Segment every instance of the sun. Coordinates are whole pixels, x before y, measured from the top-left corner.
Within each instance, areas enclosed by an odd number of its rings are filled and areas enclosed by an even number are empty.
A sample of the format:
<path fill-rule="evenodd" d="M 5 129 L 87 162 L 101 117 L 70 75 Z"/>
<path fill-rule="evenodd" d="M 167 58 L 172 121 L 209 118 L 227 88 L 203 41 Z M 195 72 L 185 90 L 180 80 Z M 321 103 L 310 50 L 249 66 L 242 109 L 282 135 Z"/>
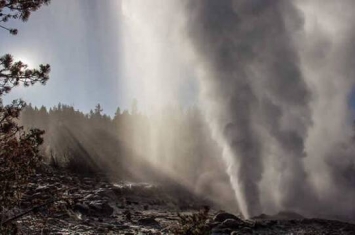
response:
<path fill-rule="evenodd" d="M 15 54 L 14 53 L 13 58 L 15 62 L 20 61 L 29 66 L 27 67 L 29 68 L 33 68 L 33 66 L 35 66 L 34 60 L 30 55 L 26 54 Z"/>

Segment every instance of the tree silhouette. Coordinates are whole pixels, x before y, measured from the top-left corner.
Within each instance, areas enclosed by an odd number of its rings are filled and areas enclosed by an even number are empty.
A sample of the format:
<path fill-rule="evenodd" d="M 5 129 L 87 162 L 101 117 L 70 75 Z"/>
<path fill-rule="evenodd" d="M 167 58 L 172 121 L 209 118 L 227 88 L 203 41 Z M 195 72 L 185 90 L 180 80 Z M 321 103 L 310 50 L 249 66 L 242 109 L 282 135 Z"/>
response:
<path fill-rule="evenodd" d="M 14 62 L 13 58 L 9 53 L 0 58 L 0 171 L 1 175 L 0 194 L 0 215 L 4 215 L 5 211 L 10 209 L 19 202 L 26 189 L 27 181 L 31 175 L 39 165 L 40 160 L 39 147 L 43 142 L 42 136 L 45 132 L 38 129 L 32 129 L 26 132 L 23 127 L 18 124 L 20 112 L 26 105 L 24 101 L 20 100 L 14 100 L 10 105 L 3 105 L 2 97 L 9 92 L 16 86 L 20 85 L 29 86 L 38 83 L 45 84 L 49 77 L 50 65 L 40 65 L 38 69 L 29 69 L 27 65 L 20 61 Z M 30 14 L 44 4 L 48 4 L 50 0 L 0 0 L 0 23 L 5 23 L 12 19 L 28 20 Z M 7 227 L 0 223 L 0 234 L 12 234 Z M 12 34 L 17 34 L 17 30 L 8 28 L 1 24 L 0 27 L 8 31 Z M 12 187 L 16 184 L 16 188 Z"/>
<path fill-rule="evenodd" d="M 95 111 L 93 112 L 97 115 L 101 115 L 101 113 L 103 110 L 100 104 L 97 104 L 95 107 Z"/>
<path fill-rule="evenodd" d="M 45 84 L 49 78 L 50 66 L 48 65 L 40 65 L 38 69 L 28 69 L 27 65 L 20 61 L 14 62 L 13 57 L 9 54 L 7 54 L 0 58 L 0 129 L 1 141 L 0 143 L 3 150 L 6 142 L 11 140 L 21 128 L 16 122 L 22 109 L 26 104 L 21 100 L 16 100 L 10 105 L 4 106 L 2 102 L 2 96 L 11 91 L 12 88 L 21 84 L 25 86 L 29 86 L 38 83 Z M 41 6 L 50 2 L 49 0 L 0 0 L 0 22 L 7 22 L 10 18 L 24 21 L 28 20 L 31 12 L 35 11 Z"/>
<path fill-rule="evenodd" d="M 0 58 L 0 96 L 11 91 L 12 88 L 21 84 L 25 86 L 29 86 L 34 84 L 38 82 L 44 85 L 49 78 L 50 66 L 48 65 L 40 65 L 39 69 L 28 69 L 27 65 L 20 61 L 14 62 L 13 58 L 10 54 L 6 54 L 6 55 Z"/>
<path fill-rule="evenodd" d="M 111 118 L 102 113 L 102 107 L 93 109 L 100 110 L 100 114 L 91 110 L 90 115 L 77 111 L 71 106 L 59 105 L 47 111 L 29 106 L 25 108 L 21 115 L 21 121 L 25 127 L 30 128 L 36 126 L 45 130 L 43 149 L 47 151 L 47 160 L 50 164 L 52 154 L 57 160 L 52 163 L 68 170 L 75 172 L 100 172 L 125 180 L 146 180 L 152 176 L 152 172 L 146 173 L 153 169 L 145 162 L 153 156 L 162 166 L 177 172 L 193 182 L 197 182 L 204 169 L 217 167 L 214 161 L 219 154 L 217 145 L 209 134 L 208 130 L 201 113 L 196 107 L 185 110 L 180 108 L 168 107 L 162 113 L 146 115 L 137 110 L 132 114 L 126 110 L 120 110 Z"/>
<path fill-rule="evenodd" d="M 5 23 L 12 19 L 19 19 L 23 21 L 27 21 L 30 17 L 31 13 L 37 10 L 42 6 L 44 5 L 48 5 L 50 2 L 50 0 L 0 0 L 0 23 Z M 17 29 L 8 28 L 6 27 L 2 24 L 0 24 L 0 27 L 4 29 L 9 31 L 11 34 L 15 35 L 18 33 Z"/>
<path fill-rule="evenodd" d="M 119 107 L 118 106 L 115 113 L 115 117 L 119 117 L 121 115 L 121 111 Z"/>

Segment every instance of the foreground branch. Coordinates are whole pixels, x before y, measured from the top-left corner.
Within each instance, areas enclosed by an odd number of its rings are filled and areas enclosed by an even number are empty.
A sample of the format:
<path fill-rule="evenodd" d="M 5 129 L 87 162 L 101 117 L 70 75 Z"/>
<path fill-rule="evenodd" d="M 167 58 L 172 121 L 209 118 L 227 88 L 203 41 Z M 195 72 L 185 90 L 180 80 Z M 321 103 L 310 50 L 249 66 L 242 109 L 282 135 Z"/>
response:
<path fill-rule="evenodd" d="M 48 201 L 40 205 L 34 207 L 17 215 L 13 217 L 8 219 L 1 223 L 1 227 L 2 226 L 8 223 L 16 220 L 34 211 L 36 211 L 42 207 L 43 207 L 50 204 L 55 202 L 56 200 L 53 198 Z"/>

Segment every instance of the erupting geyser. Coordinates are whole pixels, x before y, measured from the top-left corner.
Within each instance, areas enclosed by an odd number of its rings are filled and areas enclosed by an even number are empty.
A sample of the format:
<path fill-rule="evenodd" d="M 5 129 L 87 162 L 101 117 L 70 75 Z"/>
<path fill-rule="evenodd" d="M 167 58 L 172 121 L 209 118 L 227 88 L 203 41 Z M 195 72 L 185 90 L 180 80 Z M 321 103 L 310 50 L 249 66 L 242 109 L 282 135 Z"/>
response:
<path fill-rule="evenodd" d="M 346 98 L 354 84 L 354 67 L 347 66 L 354 60 L 353 50 L 354 24 L 348 27 L 342 26 L 351 15 L 345 9 L 353 7 L 354 3 L 350 1 L 343 1 L 335 3 L 331 1 L 316 1 L 313 5 L 302 1 L 266 0 L 244 0 L 232 1 L 197 0 L 187 2 L 187 34 L 197 55 L 195 60 L 200 64 L 199 71 L 202 103 L 214 137 L 224 149 L 223 155 L 228 167 L 228 172 L 241 212 L 247 217 L 256 215 L 266 210 L 275 210 L 290 209 L 312 214 L 324 215 L 335 214 L 345 216 L 354 213 L 354 205 L 344 193 L 354 193 L 354 189 L 348 186 L 333 184 L 336 178 L 343 182 L 353 182 L 353 177 L 345 176 L 345 171 L 354 176 L 354 152 L 349 155 L 349 134 L 343 127 L 349 125 L 349 110 Z M 341 204 L 334 198 L 341 198 L 353 206 L 339 210 L 325 208 L 327 203 Z M 323 118 L 324 110 L 341 112 L 340 117 L 329 116 Z M 337 137 L 319 136 L 318 132 L 327 128 Z M 336 10 L 332 13 L 340 19 L 329 16 L 325 24 L 320 23 L 331 8 Z M 337 27 L 338 35 L 328 34 L 326 27 Z M 333 146 L 332 153 L 323 151 L 330 148 L 322 144 L 322 140 Z M 339 168 L 330 163 L 335 157 L 340 159 Z M 342 60 L 344 64 L 338 63 L 336 59 Z M 320 165 L 325 170 L 317 170 Z M 322 4 L 323 10 L 317 9 Z"/>
<path fill-rule="evenodd" d="M 153 30 L 148 31 L 154 47 L 141 43 L 149 52 L 146 68 L 153 81 L 159 77 L 164 82 L 172 71 L 177 72 L 182 65 L 196 71 L 200 87 L 200 106 L 210 127 L 211 134 L 223 151 L 222 155 L 241 212 L 248 218 L 263 213 L 274 213 L 281 210 L 293 210 L 313 216 L 340 216 L 348 218 L 355 214 L 354 197 L 355 154 L 352 134 L 351 108 L 348 103 L 349 95 L 355 84 L 355 27 L 353 11 L 355 4 L 352 0 L 337 1 L 271 0 L 220 0 L 166 1 L 156 0 L 147 2 L 149 14 L 137 10 L 135 17 L 141 17 L 140 32 L 156 24 L 156 29 L 168 35 L 155 35 Z M 180 62 L 167 63 L 173 54 L 164 52 L 173 50 Z M 161 92 L 158 100 L 169 100 L 176 92 L 170 92 L 166 99 Z M 142 5 L 137 2 L 131 6 L 131 12 Z M 159 57 L 159 63 L 152 65 L 151 58 Z M 164 3 L 164 12 L 158 7 Z M 176 88 L 179 79 L 173 79 Z M 178 22 L 171 21 L 172 14 Z M 190 63 L 182 63 L 185 59 Z M 144 58 L 140 53 L 137 57 Z M 139 37 L 139 42 L 145 38 Z M 146 17 L 152 15 L 160 17 Z"/>
<path fill-rule="evenodd" d="M 240 208 L 245 216 L 252 216 L 261 213 L 259 186 L 263 173 L 263 141 L 261 132 L 266 131 L 277 143 L 284 154 L 283 161 L 284 166 L 281 185 L 287 196 L 284 200 L 287 204 L 287 198 L 301 194 L 304 198 L 309 192 L 307 178 L 301 161 L 304 154 L 304 139 L 307 127 L 310 123 L 309 101 L 310 95 L 299 66 L 299 60 L 290 36 L 290 31 L 294 32 L 301 29 L 302 20 L 294 6 L 288 1 L 210 1 L 194 1 L 190 3 L 189 11 L 191 26 L 190 34 L 196 48 L 204 65 L 205 75 L 201 78 L 204 91 L 204 97 L 208 102 L 209 110 L 208 115 L 211 125 L 221 140 L 225 150 L 224 155 L 230 165 L 229 173 L 233 187 L 236 192 Z M 288 16 L 288 22 L 284 22 L 284 16 Z"/>

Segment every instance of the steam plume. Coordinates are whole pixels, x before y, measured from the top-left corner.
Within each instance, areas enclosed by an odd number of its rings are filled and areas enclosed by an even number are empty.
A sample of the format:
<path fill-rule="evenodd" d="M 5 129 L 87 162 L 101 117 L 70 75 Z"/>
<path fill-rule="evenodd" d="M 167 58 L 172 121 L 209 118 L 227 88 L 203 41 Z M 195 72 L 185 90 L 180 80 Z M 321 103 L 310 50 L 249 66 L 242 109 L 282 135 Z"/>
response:
<path fill-rule="evenodd" d="M 309 197 L 310 190 L 302 161 L 305 156 L 304 144 L 307 133 L 307 128 L 311 123 L 311 116 L 309 105 L 311 95 L 300 70 L 299 59 L 292 41 L 290 34 L 302 28 L 303 20 L 298 11 L 289 1 L 261 1 L 255 0 L 249 1 L 193 1 L 188 4 L 189 26 L 189 35 L 203 65 L 204 74 L 201 79 L 203 94 L 208 110 L 207 114 L 212 128 L 224 149 L 224 157 L 229 165 L 229 175 L 238 199 L 240 209 L 246 217 L 261 213 L 259 185 L 264 171 L 263 166 L 263 158 L 268 157 L 263 150 L 265 142 L 262 133 L 267 133 L 275 142 L 282 166 L 280 186 L 284 192 L 281 204 L 294 204 L 296 196 Z"/>
<path fill-rule="evenodd" d="M 62 155 L 69 152 L 89 157 L 89 162 L 104 168 L 110 168 L 110 174 L 142 180 L 161 178 L 162 174 L 187 188 L 216 202 L 224 208 L 232 210 L 236 199 L 240 211 L 248 218 L 262 212 L 270 214 L 283 210 L 294 210 L 310 216 L 321 216 L 329 218 L 354 219 L 355 147 L 352 112 L 347 100 L 355 85 L 355 18 L 353 13 L 355 4 L 354 0 L 185 0 L 123 0 L 117 2 L 122 13 L 121 24 L 122 35 L 121 58 L 127 93 L 137 98 L 148 116 L 143 115 L 133 108 L 131 113 L 118 111 L 112 122 L 99 112 L 90 116 L 74 112 L 73 108 L 63 107 L 47 113 L 45 108 L 39 118 L 28 112 L 28 119 L 33 119 L 37 127 L 48 130 L 49 146 L 57 148 Z M 200 107 L 184 111 L 178 107 L 184 101 L 195 101 L 185 88 L 195 74 L 200 79 Z M 53 129 L 41 128 L 40 123 L 53 125 Z"/>
<path fill-rule="evenodd" d="M 313 113 L 314 124 L 309 131 L 306 149 L 311 158 L 306 159 L 307 168 L 311 173 L 312 182 L 320 197 L 319 205 L 322 211 L 328 215 L 336 215 L 346 219 L 353 218 L 355 209 L 353 201 L 354 193 L 353 183 L 354 167 L 354 147 L 351 109 L 348 103 L 349 95 L 355 84 L 354 50 L 355 28 L 353 10 L 355 6 L 353 1 L 346 0 L 344 1 L 298 1 L 299 8 L 305 13 L 306 21 L 303 35 L 299 37 L 300 41 L 299 46 L 303 70 L 314 96 L 311 106 Z"/>
<path fill-rule="evenodd" d="M 352 187 L 354 171 L 354 150 L 350 125 L 351 113 L 347 99 L 354 86 L 354 23 L 352 10 L 355 4 L 351 1 L 320 1 L 246 0 L 232 1 L 195 0 L 187 2 L 187 33 L 198 63 L 201 88 L 201 100 L 214 137 L 223 148 L 223 156 L 228 166 L 228 173 L 238 201 L 239 208 L 245 216 L 249 217 L 267 210 L 291 209 L 314 215 L 339 216 L 348 216 L 354 213 L 354 208 L 345 206 L 352 203 L 349 195 L 355 195 Z M 329 203 L 336 206 L 328 208 Z M 337 113 L 336 117 L 329 113 Z"/>

